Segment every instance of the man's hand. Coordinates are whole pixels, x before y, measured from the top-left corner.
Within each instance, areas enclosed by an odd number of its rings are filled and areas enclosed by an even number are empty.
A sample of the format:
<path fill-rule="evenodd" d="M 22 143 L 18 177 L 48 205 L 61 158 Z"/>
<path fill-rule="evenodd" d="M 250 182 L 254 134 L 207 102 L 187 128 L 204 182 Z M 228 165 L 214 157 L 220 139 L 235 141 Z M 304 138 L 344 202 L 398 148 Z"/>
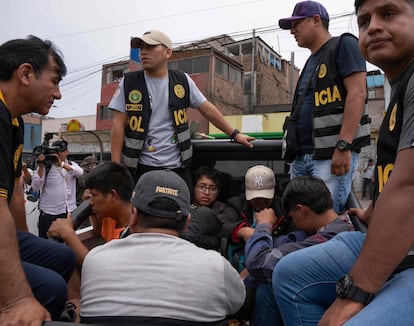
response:
<path fill-rule="evenodd" d="M 240 144 L 244 145 L 249 148 L 252 148 L 253 146 L 254 145 L 250 142 L 256 139 L 255 138 L 241 133 L 239 133 L 235 136 L 234 141 L 235 141 Z"/>
<path fill-rule="evenodd" d="M 69 212 L 67 218 L 59 218 L 54 221 L 53 222 L 49 228 L 50 229 L 46 232 L 49 237 L 56 238 L 64 240 L 68 238 L 69 236 L 74 234 L 75 232 L 73 228 L 73 220 L 70 213 Z"/>
<path fill-rule="evenodd" d="M 342 325 L 363 309 L 364 305 L 360 303 L 347 299 L 341 299 L 337 298 L 328 310 L 324 314 L 322 318 L 318 324 L 318 326 L 335 326 Z"/>
<path fill-rule="evenodd" d="M 342 152 L 336 149 L 335 149 L 331 162 L 331 173 L 337 175 L 335 176 L 340 176 L 345 174 L 349 172 L 351 163 L 352 154 L 350 150 L 344 151 Z"/>
<path fill-rule="evenodd" d="M 254 232 L 254 228 L 248 227 L 247 226 L 245 227 L 240 228 L 237 234 L 237 236 L 245 242 L 252 236 Z"/>
<path fill-rule="evenodd" d="M 41 326 L 43 323 L 43 321 L 51 321 L 51 317 L 47 310 L 37 301 L 32 297 L 25 297 L 6 305 L 1 307 L 0 320 L 0 325 L 19 326 Z"/>
<path fill-rule="evenodd" d="M 359 208 L 351 208 L 347 211 L 348 215 L 355 215 L 362 221 L 366 224 L 369 225 L 372 215 L 372 210 L 365 209 Z"/>
<path fill-rule="evenodd" d="M 81 200 L 83 201 L 91 197 L 90 189 L 88 188 L 84 189 L 84 190 L 82 194 Z"/>
<path fill-rule="evenodd" d="M 265 208 L 256 214 L 256 219 L 258 224 L 261 223 L 268 223 L 272 225 L 273 225 L 277 222 L 277 218 L 273 209 L 271 208 Z"/>

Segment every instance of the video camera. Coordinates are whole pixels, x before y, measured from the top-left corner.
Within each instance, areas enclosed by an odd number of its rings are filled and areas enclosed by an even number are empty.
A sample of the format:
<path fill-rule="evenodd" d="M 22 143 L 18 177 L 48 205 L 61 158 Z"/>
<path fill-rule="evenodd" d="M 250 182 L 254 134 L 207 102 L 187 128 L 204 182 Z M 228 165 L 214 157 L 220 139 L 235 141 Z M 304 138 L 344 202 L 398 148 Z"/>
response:
<path fill-rule="evenodd" d="M 52 146 L 49 146 L 49 142 L 53 137 L 53 133 L 45 133 L 43 141 L 41 145 L 34 148 L 33 147 L 32 156 L 33 154 L 35 160 L 37 160 L 37 157 L 42 154 L 46 157 L 45 158 L 43 162 L 46 166 L 50 166 L 55 163 L 57 159 L 55 155 L 53 155 L 59 152 L 59 151 L 66 150 L 67 146 L 67 142 L 63 140 L 60 141 L 59 144 L 55 144 L 58 142 L 54 142 Z"/>

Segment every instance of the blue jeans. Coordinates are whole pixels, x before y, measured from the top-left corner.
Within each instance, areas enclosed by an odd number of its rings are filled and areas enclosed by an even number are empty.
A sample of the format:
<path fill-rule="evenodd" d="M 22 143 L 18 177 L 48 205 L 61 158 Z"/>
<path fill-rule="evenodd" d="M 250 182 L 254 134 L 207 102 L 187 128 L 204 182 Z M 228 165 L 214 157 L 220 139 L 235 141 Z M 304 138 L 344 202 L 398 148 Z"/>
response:
<path fill-rule="evenodd" d="M 349 272 L 358 256 L 365 238 L 364 233 L 357 232 L 343 232 L 328 242 L 297 251 L 286 256 L 277 264 L 273 273 L 273 289 L 285 326 L 300 326 L 317 325 L 323 314 L 336 298 L 335 286 L 339 278 Z M 408 269 L 400 273 L 394 274 L 377 294 L 373 301 L 344 325 L 350 326 L 369 325 L 383 326 L 390 325 L 396 326 L 413 324 L 414 316 L 414 269 Z"/>
<path fill-rule="evenodd" d="M 311 175 L 323 179 L 331 193 L 334 204 L 334 209 L 338 214 L 344 211 L 347 200 L 350 193 L 354 174 L 358 165 L 359 158 L 359 154 L 352 151 L 350 170 L 349 172 L 342 176 L 337 176 L 331 173 L 331 160 L 313 160 L 313 154 L 304 154 L 298 155 L 291 165 L 291 179 L 298 176 Z"/>
<path fill-rule="evenodd" d="M 63 244 L 35 236 L 27 232 L 18 232 L 17 235 L 19 243 L 19 248 L 23 269 L 36 299 L 48 310 L 51 315 L 53 320 L 59 320 L 61 314 L 67 299 L 67 282 L 71 276 L 76 264 L 76 258 L 72 249 Z"/>
<path fill-rule="evenodd" d="M 252 314 L 250 321 L 250 326 L 283 326 L 283 323 L 278 306 L 277 306 L 275 298 L 271 284 L 260 284 L 257 288 L 255 294 L 255 299 L 254 306 Z"/>

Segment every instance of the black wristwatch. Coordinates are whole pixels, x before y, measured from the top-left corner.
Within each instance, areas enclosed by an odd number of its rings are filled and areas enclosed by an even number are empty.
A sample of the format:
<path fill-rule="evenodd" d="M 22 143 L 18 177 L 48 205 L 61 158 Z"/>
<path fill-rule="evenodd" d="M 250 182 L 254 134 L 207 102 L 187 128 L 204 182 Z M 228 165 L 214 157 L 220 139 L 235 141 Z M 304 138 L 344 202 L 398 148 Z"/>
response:
<path fill-rule="evenodd" d="M 351 150 L 352 146 L 352 144 L 347 142 L 344 140 L 340 140 L 338 141 L 337 141 L 336 145 L 336 149 L 337 149 L 342 152 L 342 151 L 346 151 Z"/>
<path fill-rule="evenodd" d="M 234 129 L 232 133 L 229 137 L 231 140 L 234 140 L 238 133 L 239 135 L 240 131 L 238 129 Z"/>
<path fill-rule="evenodd" d="M 337 283 L 336 288 L 336 293 L 338 297 L 343 299 L 346 298 L 366 305 L 370 303 L 374 297 L 374 294 L 365 291 L 353 284 L 352 276 L 348 275 L 344 275 Z"/>

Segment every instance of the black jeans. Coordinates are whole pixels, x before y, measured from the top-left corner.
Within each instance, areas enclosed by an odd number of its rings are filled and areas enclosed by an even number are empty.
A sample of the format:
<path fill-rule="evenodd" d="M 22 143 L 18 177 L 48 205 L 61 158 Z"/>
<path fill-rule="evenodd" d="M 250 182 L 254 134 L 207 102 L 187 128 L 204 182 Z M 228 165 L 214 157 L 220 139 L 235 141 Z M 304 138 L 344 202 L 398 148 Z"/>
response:
<path fill-rule="evenodd" d="M 362 197 L 366 197 L 365 196 L 367 192 L 367 191 L 366 191 L 368 187 L 368 190 L 369 197 L 372 201 L 372 180 L 367 178 L 363 178 L 363 182 Z"/>
<path fill-rule="evenodd" d="M 66 212 L 61 214 L 56 215 L 48 214 L 42 211 L 40 211 L 39 219 L 38 223 L 39 237 L 45 238 L 47 239 L 48 238 L 47 233 L 48 230 L 53 221 L 54 221 L 58 218 L 64 218 L 68 217 Z"/>

